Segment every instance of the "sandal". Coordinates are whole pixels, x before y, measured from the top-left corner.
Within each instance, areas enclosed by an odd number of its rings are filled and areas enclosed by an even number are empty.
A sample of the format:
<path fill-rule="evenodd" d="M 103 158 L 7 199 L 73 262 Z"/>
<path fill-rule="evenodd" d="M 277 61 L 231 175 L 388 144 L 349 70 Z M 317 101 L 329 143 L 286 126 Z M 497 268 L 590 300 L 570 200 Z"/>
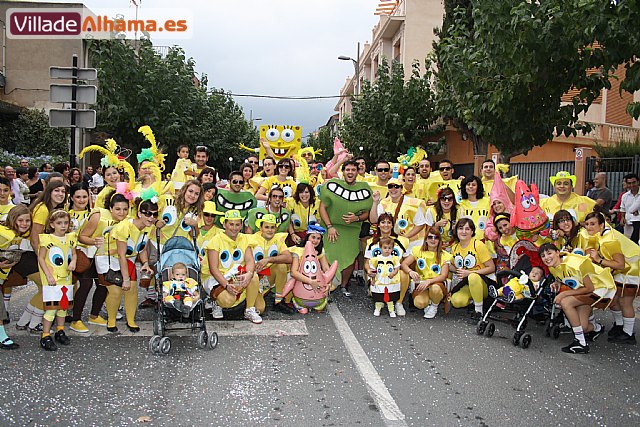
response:
<path fill-rule="evenodd" d="M 19 348 L 19 345 L 11 340 L 10 338 L 6 338 L 4 341 L 0 342 L 0 348 L 6 350 L 11 350 Z"/>

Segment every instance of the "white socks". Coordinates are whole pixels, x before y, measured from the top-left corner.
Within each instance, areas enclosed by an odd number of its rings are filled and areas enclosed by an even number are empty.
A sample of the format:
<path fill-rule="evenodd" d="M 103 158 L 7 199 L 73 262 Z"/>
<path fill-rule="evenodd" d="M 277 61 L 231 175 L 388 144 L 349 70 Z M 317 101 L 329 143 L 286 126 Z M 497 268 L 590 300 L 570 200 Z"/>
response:
<path fill-rule="evenodd" d="M 475 311 L 482 314 L 483 312 L 483 304 L 482 302 L 478 303 L 474 302 Z"/>
<path fill-rule="evenodd" d="M 574 333 L 575 339 L 579 341 L 579 342 L 582 346 L 586 346 L 586 342 L 582 326 L 572 327 Z"/>
<path fill-rule="evenodd" d="M 633 318 L 623 318 L 623 330 L 626 334 L 630 336 L 633 335 L 634 331 L 635 317 L 631 317 Z"/>
<path fill-rule="evenodd" d="M 616 325 L 623 325 L 623 318 L 622 311 L 618 311 L 610 310 L 611 313 L 614 319 L 615 326 Z"/>

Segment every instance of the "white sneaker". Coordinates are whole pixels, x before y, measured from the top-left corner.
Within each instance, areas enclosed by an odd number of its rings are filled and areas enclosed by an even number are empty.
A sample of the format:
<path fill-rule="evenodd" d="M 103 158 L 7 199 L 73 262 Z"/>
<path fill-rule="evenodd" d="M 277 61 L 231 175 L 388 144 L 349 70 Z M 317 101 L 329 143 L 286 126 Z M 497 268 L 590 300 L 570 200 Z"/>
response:
<path fill-rule="evenodd" d="M 223 309 L 214 302 L 212 304 L 212 317 L 215 319 L 221 319 L 224 317 L 223 314 Z"/>
<path fill-rule="evenodd" d="M 117 321 L 121 320 L 124 316 L 124 306 L 120 306 L 117 313 L 116 314 L 116 319 Z"/>
<path fill-rule="evenodd" d="M 262 319 L 257 310 L 254 306 L 245 310 L 244 317 L 248 320 L 255 324 L 260 324 L 262 323 Z"/>
<path fill-rule="evenodd" d="M 402 303 L 396 303 L 395 306 L 395 310 L 398 316 L 405 316 L 406 314 L 406 312 L 404 308 Z M 394 315 L 393 317 L 395 317 Z"/>
<path fill-rule="evenodd" d="M 381 313 L 381 309 L 376 308 L 375 310 L 374 308 L 374 312 L 373 315 L 377 317 L 379 317 Z"/>
<path fill-rule="evenodd" d="M 429 304 L 424 310 L 424 316 L 422 316 L 426 319 L 433 319 L 436 315 L 437 314 L 438 306 L 434 304 Z"/>
<path fill-rule="evenodd" d="M 392 318 L 396 318 L 397 316 L 395 311 L 393 311 L 389 313 L 389 316 Z"/>

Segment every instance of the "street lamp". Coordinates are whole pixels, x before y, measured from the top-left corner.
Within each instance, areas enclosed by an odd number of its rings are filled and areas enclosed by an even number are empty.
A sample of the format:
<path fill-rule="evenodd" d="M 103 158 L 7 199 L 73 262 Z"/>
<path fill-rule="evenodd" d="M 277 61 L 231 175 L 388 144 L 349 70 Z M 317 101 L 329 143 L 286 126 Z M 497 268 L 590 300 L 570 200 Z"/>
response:
<path fill-rule="evenodd" d="M 354 95 L 358 95 L 360 91 L 360 83 L 359 72 L 360 66 L 359 62 L 360 54 L 360 44 L 358 41 L 357 48 L 357 60 L 350 57 L 342 55 L 338 56 L 338 60 L 352 61 L 355 69 L 356 84 L 354 86 Z"/>

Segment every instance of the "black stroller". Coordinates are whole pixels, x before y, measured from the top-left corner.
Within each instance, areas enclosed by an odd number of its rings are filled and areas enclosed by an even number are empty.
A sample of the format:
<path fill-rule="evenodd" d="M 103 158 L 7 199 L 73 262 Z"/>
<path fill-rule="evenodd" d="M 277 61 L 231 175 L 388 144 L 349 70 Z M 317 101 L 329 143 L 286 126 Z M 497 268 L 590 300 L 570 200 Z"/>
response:
<path fill-rule="evenodd" d="M 214 349 L 218 343 L 218 336 L 216 332 L 208 333 L 206 328 L 204 304 L 205 295 L 200 276 L 200 264 L 197 247 L 195 240 L 191 242 L 185 237 L 177 236 L 169 239 L 159 252 L 156 267 L 156 274 L 155 287 L 158 294 L 155 317 L 153 324 L 154 335 L 149 342 L 149 348 L 152 353 L 167 355 L 171 349 L 171 341 L 166 332 L 181 330 L 189 330 L 193 333 L 198 332 L 197 339 L 198 346 L 203 349 L 207 348 Z M 197 282 L 197 287 L 200 297 L 188 311 L 179 311 L 173 306 L 164 302 L 163 293 L 163 283 L 169 279 L 170 271 L 174 264 L 180 262 L 187 265 L 188 277 Z M 158 230 L 157 237 L 157 247 L 160 248 Z"/>
<path fill-rule="evenodd" d="M 536 289 L 530 281 L 526 284 L 525 297 L 519 300 L 515 300 L 512 295 L 494 296 L 494 301 L 486 311 L 483 317 L 477 324 L 476 331 L 478 335 L 494 336 L 497 321 L 511 324 L 516 330 L 512 338 L 512 345 L 520 346 L 524 349 L 528 348 L 532 341 L 531 335 L 525 332 L 530 314 L 536 306 L 540 307 L 543 293 L 548 288 L 548 284 L 554 280 L 548 274 Z M 531 260 L 535 258 L 539 259 L 537 252 L 537 246 L 528 240 L 521 240 L 515 244 L 511 251 L 509 263 L 510 269 L 500 271 L 496 274 L 498 283 L 502 284 L 514 277 L 520 277 L 522 271 L 528 274 L 532 268 Z"/>

